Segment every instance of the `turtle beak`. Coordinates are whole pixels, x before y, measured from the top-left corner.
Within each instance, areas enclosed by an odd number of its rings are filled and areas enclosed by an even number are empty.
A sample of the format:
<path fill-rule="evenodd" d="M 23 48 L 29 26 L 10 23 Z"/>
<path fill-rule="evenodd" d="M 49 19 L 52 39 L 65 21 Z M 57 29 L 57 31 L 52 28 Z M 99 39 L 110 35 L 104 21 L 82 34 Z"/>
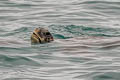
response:
<path fill-rule="evenodd" d="M 44 34 L 46 38 L 47 43 L 48 42 L 54 41 L 53 37 L 50 32 L 47 32 Z"/>
<path fill-rule="evenodd" d="M 50 40 L 53 41 L 54 41 L 53 37 L 51 37 Z"/>

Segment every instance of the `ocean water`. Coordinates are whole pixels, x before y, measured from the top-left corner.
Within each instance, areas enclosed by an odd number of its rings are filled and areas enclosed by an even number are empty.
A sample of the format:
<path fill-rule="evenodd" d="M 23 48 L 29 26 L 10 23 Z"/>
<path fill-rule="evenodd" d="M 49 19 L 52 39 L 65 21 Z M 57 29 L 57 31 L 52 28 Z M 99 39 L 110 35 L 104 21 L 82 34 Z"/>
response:
<path fill-rule="evenodd" d="M 0 0 L 0 80 L 120 80 L 120 0 Z M 30 38 L 32 32 L 36 27 L 41 27 L 46 28 L 50 31 L 55 39 L 53 42 L 44 44 L 31 45 Z"/>

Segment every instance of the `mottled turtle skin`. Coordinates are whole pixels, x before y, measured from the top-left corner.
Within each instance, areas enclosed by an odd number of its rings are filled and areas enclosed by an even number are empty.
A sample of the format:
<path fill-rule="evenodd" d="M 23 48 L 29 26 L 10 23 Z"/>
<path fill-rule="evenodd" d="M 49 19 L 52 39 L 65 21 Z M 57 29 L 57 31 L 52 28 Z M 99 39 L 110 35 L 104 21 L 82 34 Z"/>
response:
<path fill-rule="evenodd" d="M 37 28 L 33 31 L 33 32 L 31 36 L 31 43 L 37 44 L 40 43 L 45 43 L 49 42 L 54 41 L 53 37 L 50 32 L 46 29 L 44 28 L 39 28 L 41 27 Z"/>

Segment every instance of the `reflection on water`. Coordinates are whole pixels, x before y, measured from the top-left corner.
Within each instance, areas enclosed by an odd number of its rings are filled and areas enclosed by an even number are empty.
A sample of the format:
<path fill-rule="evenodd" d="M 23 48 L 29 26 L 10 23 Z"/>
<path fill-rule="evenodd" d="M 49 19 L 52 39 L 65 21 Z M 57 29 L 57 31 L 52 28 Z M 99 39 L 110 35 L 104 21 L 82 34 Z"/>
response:
<path fill-rule="evenodd" d="M 62 1 L 58 0 L 30 0 L 32 1 L 24 0 L 1 0 L 0 3 L 0 76 L 1 80 L 68 80 L 119 80 L 120 68 L 120 54 L 119 56 L 120 48 L 120 41 L 119 16 L 120 10 L 119 12 L 120 5 L 119 7 L 120 1 L 114 1 L 104 0 L 100 1 L 90 0 L 80 0 L 82 1 L 76 0 L 66 0 Z M 41 27 L 48 28 L 53 35 L 55 39 L 55 41 L 51 43 L 41 44 L 35 45 L 31 45 L 30 41 L 30 37 L 32 32 L 36 27 Z"/>

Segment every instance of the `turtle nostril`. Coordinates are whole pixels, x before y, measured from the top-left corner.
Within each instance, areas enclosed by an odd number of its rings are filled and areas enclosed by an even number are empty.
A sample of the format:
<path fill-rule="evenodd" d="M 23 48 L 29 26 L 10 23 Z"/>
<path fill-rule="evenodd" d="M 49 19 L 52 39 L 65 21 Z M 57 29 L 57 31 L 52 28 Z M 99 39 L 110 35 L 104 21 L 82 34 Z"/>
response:
<path fill-rule="evenodd" d="M 49 36 L 47 39 L 48 43 L 49 42 L 51 41 Z"/>

